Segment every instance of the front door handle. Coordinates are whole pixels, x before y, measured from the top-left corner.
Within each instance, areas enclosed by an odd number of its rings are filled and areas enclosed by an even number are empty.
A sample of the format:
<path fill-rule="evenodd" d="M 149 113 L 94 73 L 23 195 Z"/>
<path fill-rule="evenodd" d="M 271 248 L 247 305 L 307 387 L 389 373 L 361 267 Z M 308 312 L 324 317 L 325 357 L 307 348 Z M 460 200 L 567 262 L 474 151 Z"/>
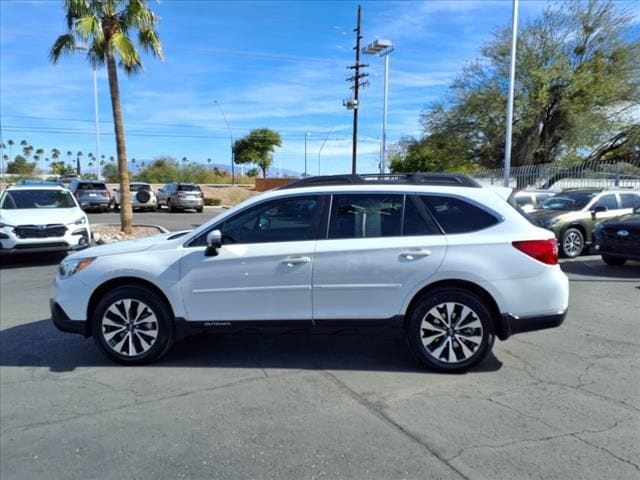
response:
<path fill-rule="evenodd" d="M 419 249 L 415 250 L 412 250 L 400 253 L 400 257 L 409 260 L 413 260 L 417 258 L 425 257 L 430 256 L 432 252 L 430 250 L 426 249 Z"/>
<path fill-rule="evenodd" d="M 298 257 L 286 258 L 280 263 L 283 263 L 290 267 L 292 267 L 295 265 L 299 264 L 303 264 L 311 262 L 311 258 L 306 256 L 302 256 L 304 257 Z"/>

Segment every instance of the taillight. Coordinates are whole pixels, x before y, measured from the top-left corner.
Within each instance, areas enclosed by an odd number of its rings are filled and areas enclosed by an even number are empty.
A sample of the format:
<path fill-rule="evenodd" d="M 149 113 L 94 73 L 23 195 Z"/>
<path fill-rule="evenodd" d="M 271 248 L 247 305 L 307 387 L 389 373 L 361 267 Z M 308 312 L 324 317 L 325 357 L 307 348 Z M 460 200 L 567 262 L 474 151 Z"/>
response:
<path fill-rule="evenodd" d="M 512 245 L 517 249 L 537 260 L 548 265 L 556 265 L 558 262 L 558 254 L 557 239 L 548 239 L 546 240 L 538 240 L 516 241 L 512 242 Z"/>

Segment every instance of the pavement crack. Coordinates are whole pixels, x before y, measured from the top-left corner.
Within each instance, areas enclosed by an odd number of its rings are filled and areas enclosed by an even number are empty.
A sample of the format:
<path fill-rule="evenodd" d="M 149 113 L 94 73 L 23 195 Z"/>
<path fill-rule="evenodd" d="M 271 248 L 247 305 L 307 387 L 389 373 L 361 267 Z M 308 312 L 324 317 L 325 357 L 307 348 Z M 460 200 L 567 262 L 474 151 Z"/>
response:
<path fill-rule="evenodd" d="M 436 451 L 425 442 L 422 438 L 405 428 L 389 416 L 378 406 L 371 402 L 365 397 L 354 390 L 331 373 L 325 371 L 321 373 L 338 387 L 337 388 L 363 407 L 370 413 L 387 425 L 398 431 L 413 442 L 417 444 L 442 463 L 448 468 L 464 479 L 469 480 L 470 477 L 467 476 L 450 463 L 444 456 Z"/>

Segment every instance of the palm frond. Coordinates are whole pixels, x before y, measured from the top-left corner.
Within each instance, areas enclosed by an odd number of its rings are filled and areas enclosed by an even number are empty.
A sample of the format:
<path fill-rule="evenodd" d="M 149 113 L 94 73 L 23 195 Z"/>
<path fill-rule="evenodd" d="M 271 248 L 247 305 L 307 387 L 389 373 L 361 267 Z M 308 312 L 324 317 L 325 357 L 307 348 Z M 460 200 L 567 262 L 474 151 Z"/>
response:
<path fill-rule="evenodd" d="M 121 32 L 117 32 L 111 39 L 111 49 L 118 55 L 121 64 L 127 74 L 134 73 L 142 69 L 142 64 L 139 56 L 132 42 L 126 35 Z"/>
<path fill-rule="evenodd" d="M 76 31 L 78 35 L 82 40 L 86 41 L 91 38 L 98 39 L 103 37 L 102 27 L 99 18 L 93 14 L 77 19 L 74 26 Z"/>
<path fill-rule="evenodd" d="M 87 58 L 89 62 L 95 70 L 96 69 L 104 65 L 106 61 L 107 55 L 107 43 L 104 38 L 98 40 L 96 39 L 91 45 L 87 53 Z"/>
<path fill-rule="evenodd" d="M 50 60 L 55 64 L 63 54 L 69 54 L 73 53 L 76 49 L 76 45 L 75 38 L 72 33 L 68 33 L 62 35 L 57 38 L 50 50 L 49 55 Z"/>
<path fill-rule="evenodd" d="M 146 52 L 148 52 L 161 59 L 163 59 L 163 52 L 162 45 L 156 31 L 149 27 L 144 27 L 139 30 L 138 35 L 138 42 Z"/>
<path fill-rule="evenodd" d="M 66 21 L 68 29 L 72 30 L 77 19 L 88 15 L 91 13 L 90 6 L 87 0 L 64 0 L 64 6 L 66 14 Z"/>

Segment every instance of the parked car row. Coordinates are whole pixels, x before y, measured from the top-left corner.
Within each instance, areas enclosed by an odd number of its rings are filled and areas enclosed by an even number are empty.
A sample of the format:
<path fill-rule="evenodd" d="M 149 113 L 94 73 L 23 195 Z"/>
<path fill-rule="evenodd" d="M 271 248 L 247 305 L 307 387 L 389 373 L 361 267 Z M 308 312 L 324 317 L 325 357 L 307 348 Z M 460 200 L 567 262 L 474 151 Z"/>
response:
<path fill-rule="evenodd" d="M 558 241 L 561 257 L 574 258 L 584 253 L 594 252 L 602 255 L 603 260 L 609 265 L 623 265 L 628 259 L 640 259 L 640 190 L 627 188 L 573 188 L 557 192 L 534 190 L 523 190 L 514 195 L 515 204 L 523 211 L 527 213 L 532 221 L 554 233 Z"/>
<path fill-rule="evenodd" d="M 204 204 L 204 194 L 198 185 L 189 183 L 168 183 L 155 193 L 150 184 L 143 182 L 130 182 L 130 196 L 133 209 L 141 211 L 155 211 L 165 205 L 170 212 L 182 211 L 191 209 L 202 213 Z M 115 187 L 111 193 L 105 183 L 100 181 L 73 179 L 69 185 L 69 189 L 77 199 L 81 207 L 85 210 L 95 210 L 100 211 L 119 210 L 122 196 L 119 187 Z"/>

